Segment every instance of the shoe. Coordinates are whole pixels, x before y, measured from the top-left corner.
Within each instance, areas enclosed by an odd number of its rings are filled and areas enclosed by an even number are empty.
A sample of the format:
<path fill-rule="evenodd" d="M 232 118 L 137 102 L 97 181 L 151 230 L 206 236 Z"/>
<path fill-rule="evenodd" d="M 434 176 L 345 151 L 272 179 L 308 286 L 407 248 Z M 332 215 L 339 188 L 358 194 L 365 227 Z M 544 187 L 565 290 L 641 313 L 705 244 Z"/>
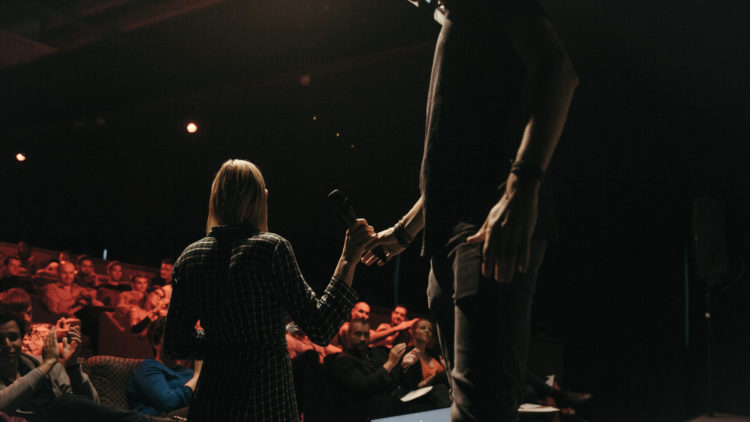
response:
<path fill-rule="evenodd" d="M 573 407 L 585 404 L 591 401 L 592 397 L 592 393 L 584 393 L 572 392 L 564 390 L 560 390 L 562 391 L 557 391 L 552 395 L 557 405 L 562 408 Z"/>

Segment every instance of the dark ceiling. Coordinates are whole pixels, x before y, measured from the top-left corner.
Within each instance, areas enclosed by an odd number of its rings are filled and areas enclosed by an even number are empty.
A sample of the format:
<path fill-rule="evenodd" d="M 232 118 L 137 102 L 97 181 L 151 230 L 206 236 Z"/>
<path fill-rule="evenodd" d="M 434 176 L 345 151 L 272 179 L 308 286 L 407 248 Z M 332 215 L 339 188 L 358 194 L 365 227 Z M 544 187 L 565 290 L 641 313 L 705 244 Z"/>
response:
<path fill-rule="evenodd" d="M 0 179 L 5 184 L 0 201 L 0 239 L 99 255 L 107 247 L 111 258 L 152 265 L 202 235 L 210 179 L 223 160 L 232 157 L 247 158 L 261 165 L 270 189 L 270 228 L 290 239 L 313 286 L 321 287 L 334 265 L 344 231 L 324 199 L 335 186 L 350 194 L 361 213 L 379 228 L 394 223 L 416 197 L 425 99 L 433 44 L 439 26 L 405 0 L 279 0 L 275 1 L 163 0 L 0 0 Z M 623 393 L 630 405 L 610 411 L 602 420 L 679 420 L 702 402 L 686 386 L 700 377 L 689 371 L 697 358 L 685 344 L 685 303 L 694 315 L 702 315 L 701 299 L 685 298 L 685 254 L 690 242 L 689 204 L 694 197 L 709 196 L 725 202 L 729 267 L 736 273 L 740 256 L 748 256 L 750 188 L 748 125 L 750 83 L 748 3 L 739 1 L 655 2 L 604 2 L 573 0 L 543 2 L 582 78 L 550 174 L 556 193 L 560 241 L 550 246 L 537 289 L 534 329 L 566 339 L 568 382 L 622 403 Z M 724 407 L 750 411 L 739 397 L 747 397 L 750 373 L 746 352 L 750 325 L 745 305 L 750 296 L 746 279 L 721 301 L 715 317 L 723 352 Z M 410 250 L 397 268 L 358 271 L 357 288 L 368 301 L 388 307 L 393 301 L 392 274 L 401 271 L 400 300 L 423 312 L 426 263 Z M 190 120 L 200 125 L 196 135 L 184 132 Z M 14 159 L 20 151 L 29 158 L 21 164 Z"/>

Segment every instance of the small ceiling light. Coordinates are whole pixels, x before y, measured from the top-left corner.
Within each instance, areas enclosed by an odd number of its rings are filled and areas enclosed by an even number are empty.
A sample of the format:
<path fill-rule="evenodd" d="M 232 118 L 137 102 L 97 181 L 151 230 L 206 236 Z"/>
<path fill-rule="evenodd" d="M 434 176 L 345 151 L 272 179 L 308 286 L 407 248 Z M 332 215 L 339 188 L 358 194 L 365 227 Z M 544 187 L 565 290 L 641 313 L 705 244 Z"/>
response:
<path fill-rule="evenodd" d="M 335 136 L 338 137 L 340 137 L 340 132 L 336 132 Z"/>
<path fill-rule="evenodd" d="M 193 133 L 197 132 L 198 128 L 198 126 L 193 122 L 191 122 L 187 124 L 186 128 L 187 132 L 192 134 Z"/>
<path fill-rule="evenodd" d="M 317 116 L 315 115 L 313 115 L 312 120 L 316 121 L 317 120 Z"/>
<path fill-rule="evenodd" d="M 27 157 L 22 153 L 18 153 L 17 155 L 16 153 L 16 160 L 20 162 L 21 162 L 25 161 Z"/>
<path fill-rule="evenodd" d="M 311 82 L 311 76 L 308 74 L 303 74 L 299 79 L 300 84 L 303 86 L 309 86 Z"/>

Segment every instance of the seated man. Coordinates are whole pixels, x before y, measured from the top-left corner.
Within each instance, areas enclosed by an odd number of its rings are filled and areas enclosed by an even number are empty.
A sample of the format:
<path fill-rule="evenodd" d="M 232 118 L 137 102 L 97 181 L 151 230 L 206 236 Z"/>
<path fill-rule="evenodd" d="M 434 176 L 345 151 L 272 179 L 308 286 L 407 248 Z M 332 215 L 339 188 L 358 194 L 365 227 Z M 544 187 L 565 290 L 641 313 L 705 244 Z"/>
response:
<path fill-rule="evenodd" d="M 331 381 L 340 389 L 343 396 L 340 401 L 342 405 L 340 409 L 345 420 L 359 421 L 405 413 L 409 413 L 411 409 L 398 399 L 406 392 L 399 388 L 401 369 L 400 362 L 406 348 L 406 344 L 399 344 L 390 349 L 383 347 L 369 348 L 370 325 L 365 319 L 355 319 L 350 324 L 345 350 L 341 354 L 326 360 L 326 371 Z"/>
<path fill-rule="evenodd" d="M 87 305 L 102 306 L 104 304 L 96 299 L 96 290 L 92 289 L 86 289 L 74 283 L 75 275 L 75 266 L 70 262 L 61 262 L 58 267 L 58 282 L 46 286 L 41 299 L 51 312 L 71 316 L 83 308 Z"/>
<path fill-rule="evenodd" d="M 375 331 L 376 336 L 371 341 L 373 347 L 380 346 L 391 347 L 395 344 L 400 343 L 410 343 L 411 338 L 409 330 L 419 318 L 408 321 L 406 320 L 408 309 L 403 305 L 397 305 L 391 313 L 391 318 L 390 323 L 383 323 L 379 325 Z"/>
<path fill-rule="evenodd" d="M 368 303 L 363 301 L 360 301 L 355 303 L 350 312 L 350 320 L 361 319 L 367 321 L 369 320 L 370 311 L 370 307 Z M 331 340 L 331 344 L 336 346 L 345 347 L 345 343 L 347 340 L 350 322 L 348 321 L 342 324 L 337 335 Z"/>
<path fill-rule="evenodd" d="M 63 338 L 62 353 L 57 343 L 55 330 L 50 331 L 46 339 L 41 360 L 21 352 L 21 344 L 24 333 L 24 323 L 19 317 L 5 310 L 0 310 L 0 383 L 0 411 L 11 416 L 20 416 L 32 422 L 60 422 L 89 420 L 104 421 L 145 422 L 158 420 L 130 411 L 125 411 L 100 405 L 98 394 L 77 360 L 80 333 L 77 328 L 71 329 L 69 337 Z"/>
<path fill-rule="evenodd" d="M 115 310 L 115 317 L 120 322 L 123 327 L 129 327 L 141 321 L 143 316 L 137 311 L 146 307 L 147 291 L 149 284 L 148 278 L 142 273 L 138 273 L 132 276 L 131 285 L 131 290 L 122 292 L 118 295 L 117 304 Z M 135 313 L 137 320 L 131 323 L 131 314 Z"/>
<path fill-rule="evenodd" d="M 163 286 L 171 284 L 172 278 L 172 273 L 174 265 L 174 261 L 170 258 L 164 258 L 161 262 L 159 274 L 151 279 L 151 283 L 150 290 Z"/>
<path fill-rule="evenodd" d="M 20 257 L 16 256 L 9 256 L 4 259 L 5 271 L 5 275 L 0 280 L 0 291 L 4 291 L 16 287 L 27 289 L 27 290 L 31 288 L 30 280 L 27 275 L 28 273 L 22 266 L 22 261 Z"/>
<path fill-rule="evenodd" d="M 413 322 L 405 321 L 396 326 L 387 328 L 379 331 L 370 330 L 370 342 L 374 344 L 388 336 L 409 328 Z M 363 301 L 359 301 L 353 306 L 350 316 L 351 320 L 360 319 L 367 321 L 369 320 L 371 309 L 368 303 Z M 340 328 L 338 334 L 332 339 L 331 344 L 342 347 L 345 349 L 347 348 L 346 342 L 348 337 L 349 322 L 345 322 Z"/>
<path fill-rule="evenodd" d="M 94 267 L 93 261 L 89 256 L 84 254 L 78 257 L 76 264 L 77 273 L 75 277 L 75 283 L 84 288 L 95 288 L 99 286 L 99 282 Z"/>
<path fill-rule="evenodd" d="M 195 371 L 178 364 L 178 362 L 163 355 L 163 337 L 166 318 L 160 317 L 151 324 L 146 335 L 154 352 L 154 359 L 146 359 L 137 366 L 131 379 L 128 383 L 126 391 L 131 408 L 147 415 L 176 416 L 187 417 L 188 409 L 199 378 L 202 361 L 195 361 Z"/>
<path fill-rule="evenodd" d="M 122 264 L 118 261 L 110 261 L 106 267 L 107 277 L 100 277 L 101 281 L 102 281 L 108 286 L 112 286 L 117 287 L 123 284 L 128 285 L 127 280 L 122 280 L 123 274 L 123 269 Z"/>

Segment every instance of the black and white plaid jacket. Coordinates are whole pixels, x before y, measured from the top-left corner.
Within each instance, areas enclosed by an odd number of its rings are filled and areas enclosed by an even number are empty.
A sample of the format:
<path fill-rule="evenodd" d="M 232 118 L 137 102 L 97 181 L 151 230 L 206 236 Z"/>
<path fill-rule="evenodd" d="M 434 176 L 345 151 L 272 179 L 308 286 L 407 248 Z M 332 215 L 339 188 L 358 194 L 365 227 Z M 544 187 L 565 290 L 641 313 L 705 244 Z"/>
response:
<path fill-rule="evenodd" d="M 190 410 L 190 419 L 196 421 L 300 421 L 295 402 L 290 362 L 285 339 L 285 317 L 288 313 L 315 343 L 327 344 L 345 320 L 357 298 L 355 291 L 340 280 L 333 278 L 321 296 L 317 295 L 305 281 L 299 269 L 290 242 L 278 235 L 261 231 L 247 226 L 214 227 L 208 236 L 188 246 L 175 263 L 173 275 L 173 290 L 164 337 L 165 352 L 172 357 L 202 359 L 204 363 L 199 382 Z M 205 332 L 205 336 L 197 336 L 194 327 L 198 319 Z"/>

